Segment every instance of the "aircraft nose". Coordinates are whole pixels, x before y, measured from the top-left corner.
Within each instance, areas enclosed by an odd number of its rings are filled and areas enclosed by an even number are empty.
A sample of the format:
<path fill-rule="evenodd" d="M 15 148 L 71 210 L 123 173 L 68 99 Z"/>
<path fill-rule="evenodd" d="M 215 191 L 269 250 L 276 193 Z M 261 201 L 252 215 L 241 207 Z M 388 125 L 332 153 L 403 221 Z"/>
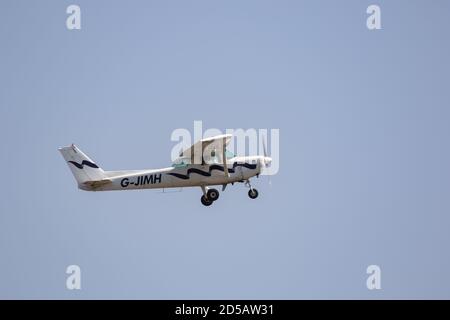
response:
<path fill-rule="evenodd" d="M 261 156 L 260 161 L 262 166 L 268 167 L 271 163 L 272 162 L 272 158 L 271 157 Z"/>

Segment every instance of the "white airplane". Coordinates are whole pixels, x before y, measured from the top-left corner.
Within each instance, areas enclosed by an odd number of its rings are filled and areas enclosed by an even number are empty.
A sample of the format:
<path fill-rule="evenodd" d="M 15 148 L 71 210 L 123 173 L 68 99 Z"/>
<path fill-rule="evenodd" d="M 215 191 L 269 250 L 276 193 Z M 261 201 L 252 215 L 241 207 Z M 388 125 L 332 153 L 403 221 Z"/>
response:
<path fill-rule="evenodd" d="M 238 182 L 244 182 L 249 189 L 248 196 L 252 199 L 258 198 L 258 191 L 250 185 L 250 177 L 259 176 L 263 169 L 269 166 L 272 159 L 266 155 L 266 148 L 263 142 L 264 156 L 237 157 L 226 149 L 233 135 L 226 134 L 204 139 L 199 141 L 181 153 L 179 158 L 169 168 L 141 170 L 104 171 L 85 154 L 73 144 L 70 146 L 59 148 L 59 150 L 66 161 L 74 176 L 80 189 L 90 191 L 126 190 L 147 189 L 194 187 L 200 187 L 203 192 L 201 203 L 207 207 L 219 198 L 219 190 L 209 187 L 221 185 L 223 192 L 228 184 Z"/>

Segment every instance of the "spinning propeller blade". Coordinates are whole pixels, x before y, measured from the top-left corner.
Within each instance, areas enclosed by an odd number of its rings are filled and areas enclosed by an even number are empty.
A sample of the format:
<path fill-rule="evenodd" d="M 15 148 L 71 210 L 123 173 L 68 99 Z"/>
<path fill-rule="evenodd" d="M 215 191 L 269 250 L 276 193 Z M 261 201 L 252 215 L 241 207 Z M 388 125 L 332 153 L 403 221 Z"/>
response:
<path fill-rule="evenodd" d="M 269 167 L 272 161 L 272 158 L 270 157 L 268 157 L 267 152 L 266 142 L 266 138 L 263 134 L 262 139 L 262 141 L 264 157 L 263 164 L 264 162 L 264 170 Z M 268 178 L 269 185 L 273 184 L 271 182 L 270 175 L 269 173 Z"/>
<path fill-rule="evenodd" d="M 229 177 L 229 173 L 228 168 L 226 154 L 226 138 L 223 138 L 222 147 L 222 156 L 224 168 L 224 173 L 226 177 Z"/>

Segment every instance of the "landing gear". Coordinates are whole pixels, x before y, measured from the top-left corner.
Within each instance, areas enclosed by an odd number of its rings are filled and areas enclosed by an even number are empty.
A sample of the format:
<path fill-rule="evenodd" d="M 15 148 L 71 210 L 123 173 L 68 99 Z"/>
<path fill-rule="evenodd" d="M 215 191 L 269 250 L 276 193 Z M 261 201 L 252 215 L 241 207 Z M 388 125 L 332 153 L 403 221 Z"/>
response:
<path fill-rule="evenodd" d="M 258 193 L 257 189 L 252 188 L 252 189 L 249 190 L 248 195 L 251 199 L 256 199 L 258 197 Z"/>
<path fill-rule="evenodd" d="M 209 206 L 215 201 L 219 198 L 219 191 L 216 189 L 209 189 L 203 186 L 200 188 L 202 188 L 203 194 L 201 198 L 201 203 L 206 206 Z"/>
<path fill-rule="evenodd" d="M 214 202 L 210 200 L 204 195 L 202 195 L 201 199 L 201 203 L 205 206 L 209 206 Z"/>
<path fill-rule="evenodd" d="M 212 201 L 216 201 L 219 197 L 219 191 L 215 189 L 210 189 L 208 190 L 206 195 L 208 199 Z"/>
<path fill-rule="evenodd" d="M 248 195 L 251 199 L 255 199 L 257 198 L 259 193 L 258 192 L 255 188 L 252 187 L 249 180 L 248 179 L 245 183 L 246 186 L 250 188 L 249 193 L 248 191 Z"/>

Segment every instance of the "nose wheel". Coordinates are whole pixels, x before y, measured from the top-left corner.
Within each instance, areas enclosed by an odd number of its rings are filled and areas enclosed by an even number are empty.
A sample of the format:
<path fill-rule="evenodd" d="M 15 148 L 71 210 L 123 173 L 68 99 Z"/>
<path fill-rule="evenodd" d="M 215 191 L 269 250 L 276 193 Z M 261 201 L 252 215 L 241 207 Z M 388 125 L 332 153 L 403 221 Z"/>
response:
<path fill-rule="evenodd" d="M 248 179 L 245 184 L 250 190 L 248 191 L 248 195 L 251 199 L 255 199 L 257 198 L 259 194 L 257 190 L 258 189 L 253 188 L 251 185 L 250 181 Z"/>
<path fill-rule="evenodd" d="M 252 199 L 256 199 L 257 198 L 259 193 L 258 193 L 257 189 L 252 188 L 252 190 L 251 188 L 248 192 L 248 196 Z"/>

